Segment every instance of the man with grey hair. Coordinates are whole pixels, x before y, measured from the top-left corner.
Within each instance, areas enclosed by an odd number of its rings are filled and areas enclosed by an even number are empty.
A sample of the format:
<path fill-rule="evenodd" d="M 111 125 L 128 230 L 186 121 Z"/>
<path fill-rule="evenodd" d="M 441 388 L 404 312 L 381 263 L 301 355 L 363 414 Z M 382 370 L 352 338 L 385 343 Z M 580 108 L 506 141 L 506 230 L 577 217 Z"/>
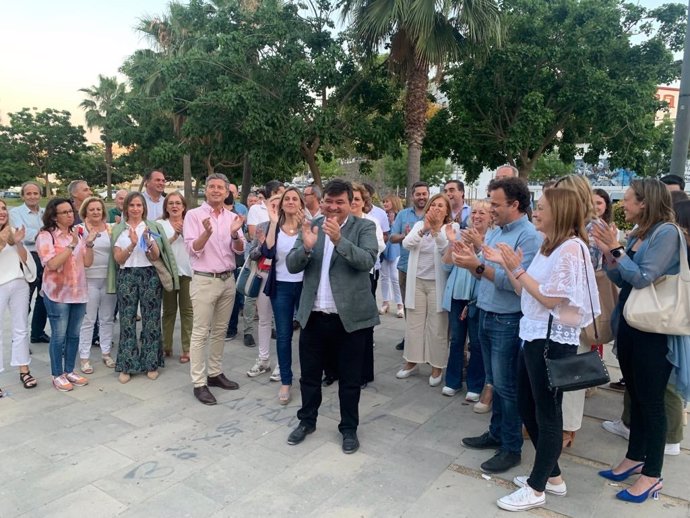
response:
<path fill-rule="evenodd" d="M 495 179 L 497 180 L 505 178 L 519 177 L 519 170 L 515 167 L 509 164 L 505 164 L 497 168 L 495 175 Z"/>
<path fill-rule="evenodd" d="M 125 189 L 121 189 L 116 192 L 114 200 L 116 206 L 108 210 L 108 223 L 119 223 L 121 219 L 124 202 L 125 198 L 129 192 Z"/>
<path fill-rule="evenodd" d="M 86 198 L 92 196 L 92 192 L 88 184 L 85 180 L 73 180 L 68 186 L 68 191 L 74 210 L 74 225 L 82 223 L 79 213 L 80 208 Z"/>
<path fill-rule="evenodd" d="M 17 207 L 12 208 L 9 213 L 10 225 L 15 228 L 24 226 L 25 231 L 24 246 L 31 254 L 36 265 L 36 279 L 30 283 L 29 310 L 33 293 L 36 292 L 36 298 L 32 318 L 30 339 L 32 343 L 50 343 L 50 338 L 45 332 L 45 327 L 47 320 L 47 314 L 41 293 L 42 283 L 43 266 L 37 253 L 35 243 L 36 237 L 43 225 L 42 219 L 44 211 L 40 206 L 42 188 L 36 181 L 27 181 L 22 184 L 20 193 L 24 203 Z"/>
<path fill-rule="evenodd" d="M 243 219 L 225 208 L 224 202 L 229 193 L 227 176 L 214 172 L 206 178 L 205 193 L 206 200 L 200 207 L 188 210 L 184 222 L 183 233 L 185 245 L 190 256 L 192 275 L 190 290 L 193 309 L 193 324 L 190 347 L 190 372 L 194 388 L 194 395 L 202 404 L 215 405 L 217 401 L 208 387 L 213 386 L 228 390 L 240 388 L 237 383 L 228 379 L 222 372 L 222 363 L 225 334 L 235 298 L 235 281 L 233 273 L 236 267 L 235 256 L 244 252 L 244 243 L 242 231 Z M 207 339 L 210 350 L 207 355 Z"/>
<path fill-rule="evenodd" d="M 321 215 L 320 205 L 322 197 L 322 192 L 318 185 L 312 184 L 304 188 L 305 210 L 304 215 L 307 220 L 312 221 L 322 216 Z"/>

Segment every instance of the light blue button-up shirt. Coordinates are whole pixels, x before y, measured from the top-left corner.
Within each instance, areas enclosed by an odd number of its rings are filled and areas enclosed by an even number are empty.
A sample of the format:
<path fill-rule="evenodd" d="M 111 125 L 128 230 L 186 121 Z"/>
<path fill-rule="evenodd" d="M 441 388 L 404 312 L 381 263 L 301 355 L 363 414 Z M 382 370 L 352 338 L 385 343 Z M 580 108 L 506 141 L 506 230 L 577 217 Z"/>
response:
<path fill-rule="evenodd" d="M 482 277 L 477 288 L 477 306 L 482 310 L 501 314 L 516 313 L 521 311 L 520 298 L 515 292 L 503 268 L 497 264 L 486 261 L 487 266 L 495 268 L 494 280 L 490 281 L 486 277 Z M 515 249 L 520 248 L 523 253 L 522 266 L 526 271 L 542 244 L 543 239 L 541 235 L 525 215 L 518 219 L 501 227 L 488 232 L 485 241 L 488 246 L 494 247 L 499 243 L 504 243 Z"/>
<path fill-rule="evenodd" d="M 405 228 L 408 224 L 411 229 L 415 223 L 422 220 L 424 216 L 417 216 L 414 208 L 410 207 L 402 210 L 398 213 L 390 230 L 391 234 L 405 234 Z M 400 256 L 397 269 L 403 272 L 407 272 L 408 261 L 409 257 L 409 251 L 403 247 L 400 247 Z"/>
<path fill-rule="evenodd" d="M 36 251 L 35 241 L 38 233 L 43 225 L 43 219 L 44 209 L 39 207 L 38 212 L 32 212 L 24 202 L 22 205 L 12 208 L 9 213 L 11 226 L 16 228 L 23 226 L 27 229 L 23 243 L 27 250 L 34 252 Z"/>

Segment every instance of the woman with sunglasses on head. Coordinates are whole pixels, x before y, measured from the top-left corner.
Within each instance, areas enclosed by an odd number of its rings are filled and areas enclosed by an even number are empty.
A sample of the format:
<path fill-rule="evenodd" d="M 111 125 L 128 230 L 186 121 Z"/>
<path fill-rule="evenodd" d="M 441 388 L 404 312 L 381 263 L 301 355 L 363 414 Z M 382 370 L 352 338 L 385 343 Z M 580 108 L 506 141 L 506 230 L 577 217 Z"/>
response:
<path fill-rule="evenodd" d="M 88 288 L 85 268 L 91 266 L 94 258 L 93 245 L 97 232 L 92 230 L 85 238 L 80 238 L 78 230 L 74 228 L 75 214 L 72 204 L 68 199 L 54 198 L 47 204 L 43 217 L 43 227 L 36 239 L 37 252 L 44 267 L 42 288 L 44 301 L 51 328 L 51 337 L 49 348 L 53 384 L 56 389 L 64 392 L 73 390 L 73 386 L 83 386 L 88 384 L 88 379 L 78 374 L 74 370 L 79 344 L 80 330 L 88 298 Z"/>
<path fill-rule="evenodd" d="M 117 300 L 115 294 L 108 294 L 106 289 L 107 269 L 112 250 L 110 239 L 110 226 L 106 223 L 107 215 L 104 201 L 99 197 L 88 197 L 82 204 L 79 211 L 82 222 L 77 228 L 80 235 L 96 234 L 94 241 L 85 245 L 93 249 L 93 263 L 86 270 L 86 275 L 88 291 L 88 299 L 80 333 L 79 353 L 80 357 L 81 371 L 85 374 L 90 374 L 94 371 L 90 358 L 94 328 L 97 318 L 99 327 L 99 339 L 103 363 L 109 368 L 114 368 L 115 362 L 111 355 L 115 308 Z"/>
<path fill-rule="evenodd" d="M 520 414 L 536 451 L 533 467 L 529 476 L 517 476 L 512 480 L 520 489 L 498 500 L 497 506 L 515 512 L 545 505 L 545 491 L 563 497 L 567 490 L 558 463 L 562 447 L 562 391 L 550 389 L 544 358 L 556 359 L 576 355 L 581 329 L 589 325 L 600 312 L 598 296 L 591 259 L 587 247 L 588 238 L 586 230 L 584 209 L 577 194 L 571 190 L 560 188 L 546 189 L 533 214 L 533 224 L 545 236 L 542 246 L 526 271 L 521 267 L 522 251 L 500 243 L 496 248 L 484 247 L 485 259 L 500 264 L 515 290 L 521 297 L 520 338 L 524 341 L 518 356 L 518 401 Z"/>

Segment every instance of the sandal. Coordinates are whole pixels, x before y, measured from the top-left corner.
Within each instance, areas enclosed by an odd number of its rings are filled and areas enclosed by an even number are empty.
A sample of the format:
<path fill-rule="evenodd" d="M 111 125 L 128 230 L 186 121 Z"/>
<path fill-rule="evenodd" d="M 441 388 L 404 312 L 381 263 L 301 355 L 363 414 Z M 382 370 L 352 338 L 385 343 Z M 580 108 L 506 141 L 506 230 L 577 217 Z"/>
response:
<path fill-rule="evenodd" d="M 22 383 L 25 389 L 29 389 L 33 388 L 37 386 L 37 380 L 31 375 L 30 370 L 24 373 L 20 372 L 19 376 Z"/>
<path fill-rule="evenodd" d="M 103 363 L 109 368 L 114 368 L 116 364 L 112 357 L 108 354 L 104 354 L 102 357 Z"/>
<path fill-rule="evenodd" d="M 86 374 L 91 374 L 95 371 L 94 370 L 88 359 L 82 359 L 80 362 L 81 365 L 80 368 L 81 371 Z"/>
<path fill-rule="evenodd" d="M 289 387 L 287 392 L 285 392 L 279 391 L 278 397 L 280 405 L 288 405 L 291 400 L 291 396 L 290 389 Z"/>
<path fill-rule="evenodd" d="M 179 362 L 183 364 L 186 363 L 188 363 L 190 360 L 189 354 L 187 353 L 182 353 L 180 357 Z"/>

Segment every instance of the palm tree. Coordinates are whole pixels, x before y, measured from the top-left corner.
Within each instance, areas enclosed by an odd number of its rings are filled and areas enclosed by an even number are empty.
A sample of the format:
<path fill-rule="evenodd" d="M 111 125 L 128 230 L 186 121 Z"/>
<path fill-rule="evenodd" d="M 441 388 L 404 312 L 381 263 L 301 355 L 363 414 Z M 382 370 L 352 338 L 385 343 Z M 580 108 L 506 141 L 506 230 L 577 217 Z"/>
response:
<path fill-rule="evenodd" d="M 458 60 L 464 43 L 470 43 L 473 49 L 485 51 L 495 44 L 500 44 L 501 34 L 500 11 L 496 0 L 343 0 L 343 16 L 351 18 L 354 30 L 367 50 L 377 53 L 382 43 L 390 49 L 389 62 L 391 71 L 400 77 L 405 85 L 405 133 L 408 149 L 407 183 L 408 200 L 411 194 L 411 185 L 420 179 L 421 153 L 426 130 L 427 94 L 431 67 L 437 67 L 436 77 L 441 77 L 444 64 Z"/>
<path fill-rule="evenodd" d="M 111 200 L 112 190 L 112 175 L 113 153 L 113 129 L 116 125 L 116 119 L 122 114 L 125 92 L 125 85 L 117 81 L 116 77 L 105 77 L 99 74 L 98 79 L 98 84 L 88 88 L 78 90 L 87 94 L 88 98 L 80 102 L 80 107 L 85 110 L 85 118 L 86 124 L 89 129 L 99 128 L 101 133 L 100 137 L 104 144 L 105 148 L 107 199 Z"/>

